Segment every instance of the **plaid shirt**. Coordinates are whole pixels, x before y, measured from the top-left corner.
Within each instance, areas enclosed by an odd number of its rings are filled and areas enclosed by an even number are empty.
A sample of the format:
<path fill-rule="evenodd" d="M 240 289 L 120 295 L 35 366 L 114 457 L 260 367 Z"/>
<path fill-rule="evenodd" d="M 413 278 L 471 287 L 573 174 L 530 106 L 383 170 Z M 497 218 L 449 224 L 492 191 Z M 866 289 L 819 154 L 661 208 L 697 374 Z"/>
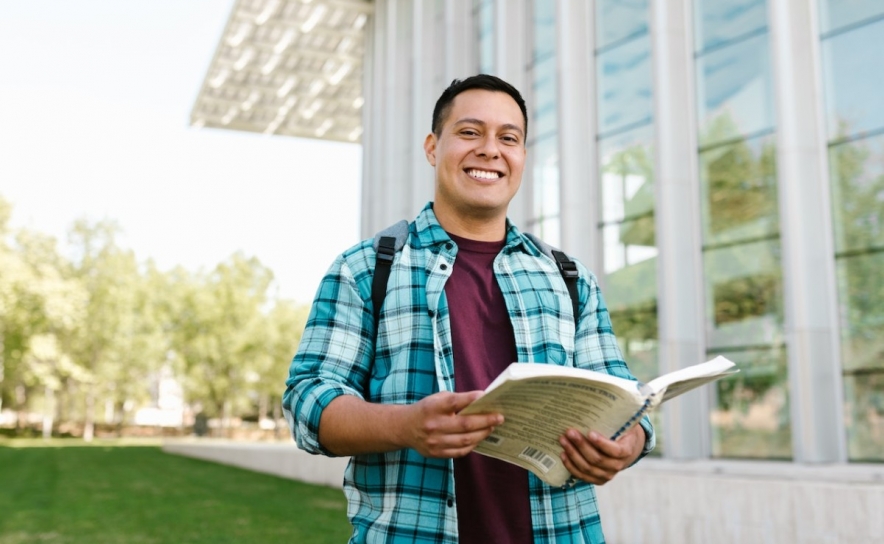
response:
<path fill-rule="evenodd" d="M 321 411 L 339 395 L 353 395 L 373 403 L 413 403 L 438 391 L 455 391 L 449 312 L 443 290 L 457 253 L 457 247 L 438 223 L 430 202 L 409 227 L 408 240 L 393 262 L 376 341 L 371 299 L 371 282 L 376 259 L 371 239 L 360 243 L 337 258 L 321 282 L 297 353 L 292 363 L 282 403 L 298 447 L 315 454 L 333 455 L 317 441 Z M 632 379 L 617 344 L 595 277 L 578 262 L 581 317 L 575 331 L 571 300 L 555 263 L 509 223 L 505 246 L 494 262 L 494 272 L 506 302 L 516 337 L 518 360 L 581 367 Z M 454 543 L 458 541 L 453 460 L 426 458 L 409 448 L 396 451 L 352 457 L 344 474 L 344 490 L 349 502 L 348 515 L 355 529 L 350 542 L 395 543 Z M 552 488 L 528 472 L 534 541 L 539 543 L 604 542 L 593 485 L 581 483 L 569 488 Z M 654 448 L 654 432 L 646 417 L 641 423 L 648 436 L 642 456 Z"/>

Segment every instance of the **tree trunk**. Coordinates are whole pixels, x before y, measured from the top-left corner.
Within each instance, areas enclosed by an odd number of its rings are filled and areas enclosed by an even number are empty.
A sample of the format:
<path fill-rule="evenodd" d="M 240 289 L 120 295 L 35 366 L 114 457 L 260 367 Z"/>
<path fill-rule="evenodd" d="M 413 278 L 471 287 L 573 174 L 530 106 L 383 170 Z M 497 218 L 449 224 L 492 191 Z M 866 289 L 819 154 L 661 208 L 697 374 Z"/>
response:
<path fill-rule="evenodd" d="M 94 436 L 94 418 L 95 396 L 90 385 L 90 389 L 86 396 L 86 405 L 84 425 L 83 436 L 83 440 L 88 442 L 93 440 Z"/>
<path fill-rule="evenodd" d="M 42 425 L 42 436 L 45 441 L 51 438 L 54 421 L 55 409 L 55 397 L 54 390 L 48 386 L 44 388 L 44 405 Z"/>

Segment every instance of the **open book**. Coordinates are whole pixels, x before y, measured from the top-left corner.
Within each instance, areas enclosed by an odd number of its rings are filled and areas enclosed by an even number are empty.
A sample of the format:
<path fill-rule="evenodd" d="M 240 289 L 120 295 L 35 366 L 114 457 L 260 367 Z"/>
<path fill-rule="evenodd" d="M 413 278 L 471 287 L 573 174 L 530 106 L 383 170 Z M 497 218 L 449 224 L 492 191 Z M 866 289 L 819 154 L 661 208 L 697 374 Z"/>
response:
<path fill-rule="evenodd" d="M 571 476 L 560 459 L 562 449 L 558 440 L 570 427 L 586 432 L 594 430 L 615 440 L 637 423 L 647 413 L 662 403 L 685 392 L 738 371 L 730 360 L 720 355 L 713 360 L 666 374 L 646 383 L 624 379 L 600 372 L 548 364 L 513 363 L 486 388 L 485 394 L 463 410 L 461 414 L 501 412 L 506 420 L 473 451 L 522 466 L 553 486 L 563 486 Z"/>

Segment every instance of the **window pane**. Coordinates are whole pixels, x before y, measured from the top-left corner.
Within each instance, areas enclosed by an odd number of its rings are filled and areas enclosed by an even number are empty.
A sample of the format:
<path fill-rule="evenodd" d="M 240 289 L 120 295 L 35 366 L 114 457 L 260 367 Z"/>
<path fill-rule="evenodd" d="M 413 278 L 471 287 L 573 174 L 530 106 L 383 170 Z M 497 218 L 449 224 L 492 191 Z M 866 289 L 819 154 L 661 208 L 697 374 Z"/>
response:
<path fill-rule="evenodd" d="M 860 22 L 866 19 L 884 14 L 884 3 L 880 0 L 820 0 L 820 10 L 821 32 L 826 33 L 848 25 Z"/>
<path fill-rule="evenodd" d="M 731 348 L 743 348 L 750 346 L 778 345 L 783 343 L 782 283 L 779 240 L 768 240 L 704 251 L 704 262 L 706 289 L 707 344 L 710 349 Z"/>
<path fill-rule="evenodd" d="M 878 129 L 884 128 L 884 102 L 881 97 L 881 90 L 884 86 L 884 65 L 881 54 L 884 49 L 884 20 L 822 41 L 828 125 L 830 140 Z"/>
<path fill-rule="evenodd" d="M 533 214 L 536 221 L 541 221 L 546 218 L 558 216 L 560 211 L 559 190 L 559 167 L 557 141 L 557 137 L 549 137 L 536 142 L 532 151 L 534 156 L 533 169 Z M 546 242 L 552 244 L 552 239 Z"/>
<path fill-rule="evenodd" d="M 475 0 L 476 18 L 478 35 L 479 51 L 479 69 L 481 73 L 486 73 L 490 74 L 494 73 L 494 65 L 495 61 L 494 56 L 494 5 L 493 0 Z"/>
<path fill-rule="evenodd" d="M 775 121 L 768 40 L 765 34 L 729 47 L 706 54 L 698 59 L 698 99 L 701 147 L 766 130 L 773 129 Z"/>
<path fill-rule="evenodd" d="M 534 66 L 533 73 L 534 113 L 532 121 L 533 126 L 529 127 L 529 132 L 535 138 L 542 138 L 548 136 L 557 130 L 556 89 L 556 74 L 555 57 L 549 57 Z"/>
<path fill-rule="evenodd" d="M 696 47 L 698 51 L 729 41 L 765 27 L 767 23 L 767 9 L 765 0 L 697 0 L 695 4 L 696 26 Z"/>
<path fill-rule="evenodd" d="M 839 288 L 843 367 L 845 371 L 877 369 L 884 370 L 884 251 L 876 253 L 838 259 L 836 263 Z"/>
<path fill-rule="evenodd" d="M 533 7 L 533 18 L 534 37 L 533 60 L 536 61 L 554 54 L 555 50 L 556 35 L 555 22 L 555 3 L 543 0 L 535 0 Z"/>
<path fill-rule="evenodd" d="M 722 353 L 740 367 L 739 373 L 716 382 L 717 404 L 711 415 L 713 437 L 712 449 L 714 457 L 765 458 L 791 458 L 791 434 L 787 372 L 786 351 L 781 348 L 763 350 L 751 350 Z"/>
<path fill-rule="evenodd" d="M 715 245 L 753 239 L 779 233 L 775 141 L 773 135 L 714 148 L 700 154 L 701 206 L 704 240 L 705 245 Z"/>
<path fill-rule="evenodd" d="M 830 148 L 830 163 L 833 197 L 833 211 L 836 252 L 867 249 L 875 247 L 884 248 L 884 136 L 878 136 L 873 138 L 845 143 Z"/>
<path fill-rule="evenodd" d="M 606 223 L 639 217 L 653 212 L 654 206 L 653 170 L 654 160 L 652 144 L 654 136 L 652 126 L 648 125 L 639 129 L 630 131 L 614 137 L 605 139 L 600 142 L 602 221 Z"/>
<path fill-rule="evenodd" d="M 599 134 L 605 134 L 617 129 L 643 122 L 650 122 L 653 114 L 652 91 L 652 72 L 650 42 L 648 35 L 624 44 L 602 54 L 597 57 L 598 86 L 598 104 Z"/>
<path fill-rule="evenodd" d="M 845 403 L 847 415 L 848 447 L 848 456 L 851 461 L 866 462 L 879 462 L 884 461 L 884 371 L 866 374 L 850 375 L 845 377 Z"/>
<path fill-rule="evenodd" d="M 648 31 L 649 9 L 648 0 L 596 0 L 596 32 L 597 50 L 613 43 Z"/>

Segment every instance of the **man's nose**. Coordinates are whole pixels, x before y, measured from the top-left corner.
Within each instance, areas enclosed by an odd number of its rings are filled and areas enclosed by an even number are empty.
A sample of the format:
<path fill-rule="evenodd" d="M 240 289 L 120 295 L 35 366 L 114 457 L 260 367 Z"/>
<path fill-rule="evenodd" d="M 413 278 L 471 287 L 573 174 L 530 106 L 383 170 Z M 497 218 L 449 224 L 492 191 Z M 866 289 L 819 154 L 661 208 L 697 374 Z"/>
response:
<path fill-rule="evenodd" d="M 477 151 L 477 155 L 489 158 L 497 158 L 500 154 L 497 139 L 490 135 L 483 138 Z"/>

